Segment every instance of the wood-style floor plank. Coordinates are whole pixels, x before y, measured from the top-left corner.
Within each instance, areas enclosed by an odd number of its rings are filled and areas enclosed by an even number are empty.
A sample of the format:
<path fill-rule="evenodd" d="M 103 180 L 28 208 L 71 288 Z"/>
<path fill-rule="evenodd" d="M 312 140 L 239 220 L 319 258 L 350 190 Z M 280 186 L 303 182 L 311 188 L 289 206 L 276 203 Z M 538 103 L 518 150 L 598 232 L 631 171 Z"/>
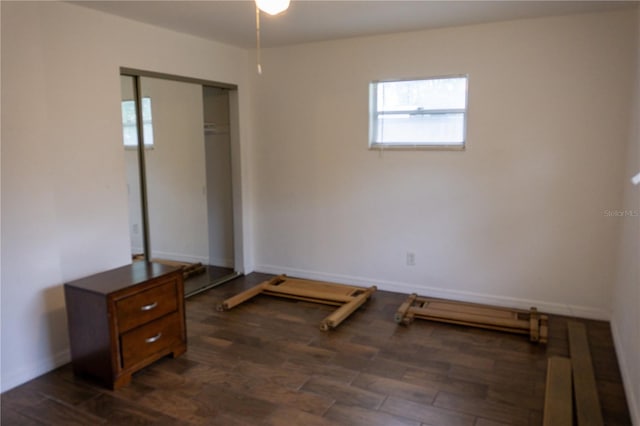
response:
<path fill-rule="evenodd" d="M 80 426 L 92 424 L 94 425 L 107 424 L 107 420 L 92 414 L 87 410 L 59 401 L 47 398 L 27 410 L 20 411 L 22 415 L 39 422 L 45 424 Z M 4 418 L 2 421 L 4 425 Z"/>
<path fill-rule="evenodd" d="M 361 374 L 352 382 L 352 386 L 364 389 L 376 393 L 384 395 L 390 395 L 406 399 L 414 402 L 431 404 L 435 398 L 439 391 L 439 387 L 435 384 L 424 382 L 420 385 L 416 384 L 408 383 L 399 380 L 382 377 L 372 374 Z"/>
<path fill-rule="evenodd" d="M 355 426 L 420 426 L 420 421 L 408 419 L 381 411 L 368 410 L 362 407 L 345 405 L 336 402 L 324 416 L 337 424 Z"/>
<path fill-rule="evenodd" d="M 582 324 L 571 320 L 568 324 L 569 339 L 574 388 L 574 395 L 576 410 L 577 424 L 580 426 L 602 426 L 604 423 L 602 416 L 602 410 L 600 404 L 587 334 L 586 327 Z"/>
<path fill-rule="evenodd" d="M 341 403 L 347 405 L 353 405 L 372 410 L 376 410 L 381 405 L 385 398 L 384 395 L 365 390 L 339 382 L 324 378 L 313 377 L 300 389 L 304 391 L 322 395 L 328 398 L 332 398 Z"/>
<path fill-rule="evenodd" d="M 572 381 L 571 360 L 567 358 L 554 356 L 548 359 L 548 365 L 544 411 L 544 426 L 573 426 L 573 402 Z"/>
<path fill-rule="evenodd" d="M 0 395 L 2 425 L 173 425 L 366 426 L 467 426 L 542 425 L 547 356 L 569 356 L 567 317 L 550 315 L 549 343 L 545 346 L 532 344 L 523 336 L 420 320 L 408 326 L 397 325 L 392 318 L 407 295 L 381 290 L 334 331 L 322 332 L 317 326 L 334 308 L 327 306 L 261 295 L 225 313 L 215 310 L 218 303 L 271 277 L 265 274 L 249 274 L 186 300 L 188 351 L 177 359 L 163 358 L 134 375 L 131 384 L 113 392 L 83 377 L 75 377 L 69 364 Z M 606 425 L 631 425 L 608 322 L 572 319 L 585 325 L 589 337 L 594 374 Z"/>
<path fill-rule="evenodd" d="M 154 425 L 158 423 L 167 423 L 174 419 L 153 409 L 149 409 L 134 402 L 132 402 L 106 394 L 102 394 L 81 404 L 76 407 L 84 412 L 87 412 L 112 424 L 131 425 Z"/>
<path fill-rule="evenodd" d="M 399 416 L 403 416 L 429 425 L 456 426 L 472 426 L 475 422 L 475 416 L 451 410 L 441 408 L 428 404 L 422 404 L 395 397 L 388 397 L 381 408 L 382 411 Z"/>
<path fill-rule="evenodd" d="M 287 408 L 280 408 L 274 412 L 257 424 L 268 426 L 291 426 L 295 425 L 314 426 L 335 426 L 335 423 L 330 419 L 295 409 Z"/>
<path fill-rule="evenodd" d="M 2 420 L 2 424 L 11 425 L 34 426 L 41 426 L 45 424 L 38 421 L 30 418 L 20 413 L 13 409 L 3 408 L 1 412 Z"/>
<path fill-rule="evenodd" d="M 529 422 L 529 409 L 522 407 L 516 407 L 503 403 L 491 401 L 486 399 L 469 397 L 462 397 L 458 395 L 440 392 L 432 405 L 442 408 L 471 415 L 475 417 L 482 417 L 487 419 L 505 423 L 515 426 L 521 425 L 526 426 Z"/>

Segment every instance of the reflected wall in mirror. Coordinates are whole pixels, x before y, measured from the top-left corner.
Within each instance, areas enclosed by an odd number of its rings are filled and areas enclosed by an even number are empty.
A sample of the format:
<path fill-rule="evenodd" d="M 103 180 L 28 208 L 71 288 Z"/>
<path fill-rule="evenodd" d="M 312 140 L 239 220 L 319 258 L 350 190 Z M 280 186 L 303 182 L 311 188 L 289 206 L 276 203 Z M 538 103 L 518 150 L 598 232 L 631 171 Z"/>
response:
<path fill-rule="evenodd" d="M 121 102 L 123 133 L 123 144 L 125 152 L 126 172 L 129 213 L 129 230 L 131 245 L 131 252 L 132 260 L 143 260 L 145 255 L 144 250 L 144 235 L 143 225 L 139 161 L 137 145 L 138 144 L 137 129 L 137 121 L 135 104 L 136 100 L 135 91 L 135 81 L 133 77 L 129 76 L 121 76 Z"/>
<path fill-rule="evenodd" d="M 181 266 L 185 270 L 185 294 L 192 295 L 237 275 L 234 270 L 234 252 L 231 153 L 229 119 L 229 90 L 188 82 L 143 76 L 138 78 L 143 120 L 145 148 L 143 154 L 149 249 L 147 260 Z M 145 228 L 136 225 L 135 218 L 144 216 L 137 212 L 145 203 L 136 204 L 134 198 L 143 194 L 130 189 L 130 207 L 132 252 L 134 256 L 139 253 L 137 230 Z M 128 187 L 132 188 L 138 181 L 134 175 L 141 170 L 134 167 L 138 158 L 137 150 L 126 147 Z M 128 77 L 123 77 L 123 100 L 129 99 L 124 87 L 129 85 Z M 126 127 L 123 108 L 123 132 Z M 136 79 L 132 78 L 135 89 Z"/>

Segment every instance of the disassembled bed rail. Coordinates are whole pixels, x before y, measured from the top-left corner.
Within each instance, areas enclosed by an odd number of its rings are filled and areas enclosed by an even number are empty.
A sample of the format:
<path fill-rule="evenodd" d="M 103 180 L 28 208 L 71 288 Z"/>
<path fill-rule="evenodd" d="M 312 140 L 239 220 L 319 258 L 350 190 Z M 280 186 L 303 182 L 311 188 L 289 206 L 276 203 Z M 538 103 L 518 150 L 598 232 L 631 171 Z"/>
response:
<path fill-rule="evenodd" d="M 285 275 L 280 275 L 223 301 L 217 308 L 221 311 L 230 309 L 260 294 L 282 297 L 335 306 L 339 306 L 339 308 L 323 320 L 320 325 L 321 330 L 325 331 L 335 328 L 357 309 L 368 300 L 377 289 L 374 285 L 368 288 L 318 281 L 289 278 Z"/>
<path fill-rule="evenodd" d="M 488 306 L 477 304 L 422 297 L 414 293 L 401 305 L 395 315 L 395 321 L 400 324 L 408 325 L 416 318 L 477 327 L 520 334 L 528 334 L 532 342 L 546 343 L 548 335 L 548 316 L 539 313 L 534 306 L 530 311 Z"/>

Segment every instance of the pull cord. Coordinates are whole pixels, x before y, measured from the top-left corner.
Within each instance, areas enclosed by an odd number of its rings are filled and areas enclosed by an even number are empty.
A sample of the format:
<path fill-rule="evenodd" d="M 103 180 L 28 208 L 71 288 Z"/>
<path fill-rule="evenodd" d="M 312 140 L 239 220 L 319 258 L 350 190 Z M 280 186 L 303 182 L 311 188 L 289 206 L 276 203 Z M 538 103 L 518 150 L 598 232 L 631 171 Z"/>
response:
<path fill-rule="evenodd" d="M 260 11 L 257 5 L 256 6 L 256 40 L 257 48 L 256 52 L 257 58 L 256 56 L 257 64 L 257 71 L 260 76 L 262 74 L 261 61 L 260 27 Z"/>

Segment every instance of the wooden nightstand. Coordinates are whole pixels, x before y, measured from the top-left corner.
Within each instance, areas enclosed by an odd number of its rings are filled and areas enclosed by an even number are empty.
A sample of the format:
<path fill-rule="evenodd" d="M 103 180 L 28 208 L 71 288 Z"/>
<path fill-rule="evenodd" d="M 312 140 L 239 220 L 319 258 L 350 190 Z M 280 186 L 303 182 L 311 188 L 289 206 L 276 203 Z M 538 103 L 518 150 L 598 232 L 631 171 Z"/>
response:
<path fill-rule="evenodd" d="M 75 374 L 94 377 L 113 390 L 129 383 L 134 372 L 167 355 L 178 356 L 186 351 L 186 334 L 183 281 L 181 269 L 155 263 L 136 262 L 132 264 L 71 282 L 64 285 L 73 370 Z"/>

